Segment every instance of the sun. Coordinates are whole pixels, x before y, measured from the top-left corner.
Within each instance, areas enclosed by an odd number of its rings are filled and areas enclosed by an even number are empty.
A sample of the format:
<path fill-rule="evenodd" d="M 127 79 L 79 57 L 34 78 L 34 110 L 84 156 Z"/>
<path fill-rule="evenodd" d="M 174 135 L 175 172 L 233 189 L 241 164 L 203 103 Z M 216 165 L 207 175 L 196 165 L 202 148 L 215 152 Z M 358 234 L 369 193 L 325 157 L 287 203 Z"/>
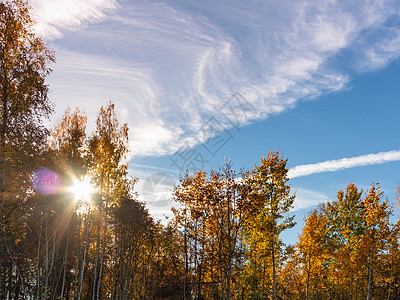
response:
<path fill-rule="evenodd" d="M 70 191 L 74 196 L 77 202 L 78 201 L 80 200 L 87 203 L 91 200 L 91 196 L 93 192 L 93 188 L 88 180 L 79 180 L 75 179 L 72 186 L 70 187 Z"/>

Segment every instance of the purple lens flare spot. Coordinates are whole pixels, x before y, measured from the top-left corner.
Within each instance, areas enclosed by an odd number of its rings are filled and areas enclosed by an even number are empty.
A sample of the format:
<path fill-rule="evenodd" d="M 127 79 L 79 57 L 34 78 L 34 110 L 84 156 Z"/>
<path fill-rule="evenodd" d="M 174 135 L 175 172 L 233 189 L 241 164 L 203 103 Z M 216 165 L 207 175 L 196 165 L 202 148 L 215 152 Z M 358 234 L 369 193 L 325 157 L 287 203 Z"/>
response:
<path fill-rule="evenodd" d="M 58 174 L 51 170 L 46 168 L 42 168 L 38 170 L 34 171 L 33 182 L 34 189 L 44 195 L 48 195 L 56 193 L 59 189 L 59 185 L 60 179 Z"/>

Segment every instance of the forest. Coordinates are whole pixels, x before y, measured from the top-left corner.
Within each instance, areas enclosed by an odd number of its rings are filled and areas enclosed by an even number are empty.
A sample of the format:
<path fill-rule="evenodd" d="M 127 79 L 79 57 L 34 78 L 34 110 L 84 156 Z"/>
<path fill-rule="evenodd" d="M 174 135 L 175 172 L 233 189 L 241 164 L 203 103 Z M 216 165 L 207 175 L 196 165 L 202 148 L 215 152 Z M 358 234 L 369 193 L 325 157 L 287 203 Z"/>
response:
<path fill-rule="evenodd" d="M 184 175 L 173 191 L 174 208 L 169 223 L 165 224 L 152 217 L 135 191 L 137 179 L 128 173 L 128 124 L 119 124 L 114 103 L 109 102 L 100 109 L 91 133 L 87 132 L 87 117 L 79 108 L 68 109 L 53 128 L 45 128 L 44 123 L 54 111 L 46 81 L 56 56 L 33 31 L 34 22 L 25 0 L 0 1 L 0 283 L 0 299 L 308 299 L 400 299 L 400 221 L 392 222 L 395 208 L 384 195 L 379 184 L 372 183 L 369 189 L 363 190 L 352 182 L 340 189 L 336 199 L 320 205 L 305 216 L 305 224 L 295 244 L 286 246 L 281 237 L 282 232 L 295 226 L 293 208 L 295 194 L 290 188 L 286 158 L 277 151 L 270 151 L 251 169 L 236 172 L 228 161 L 220 168 L 207 172 L 202 170 Z"/>

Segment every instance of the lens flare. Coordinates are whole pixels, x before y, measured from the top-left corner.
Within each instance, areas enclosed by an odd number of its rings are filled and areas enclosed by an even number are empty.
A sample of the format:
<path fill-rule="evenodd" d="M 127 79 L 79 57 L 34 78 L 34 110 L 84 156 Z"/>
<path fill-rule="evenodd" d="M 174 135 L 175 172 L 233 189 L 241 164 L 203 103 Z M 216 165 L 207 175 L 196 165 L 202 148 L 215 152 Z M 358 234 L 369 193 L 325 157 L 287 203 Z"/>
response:
<path fill-rule="evenodd" d="M 91 196 L 94 190 L 89 181 L 87 180 L 79 181 L 81 180 L 74 180 L 74 182 L 70 189 L 70 191 L 78 202 L 80 200 L 84 202 L 89 202 L 91 198 Z"/>
<path fill-rule="evenodd" d="M 33 175 L 32 182 L 34 189 L 40 193 L 44 195 L 48 195 L 53 194 L 59 191 L 60 187 L 60 179 L 58 174 L 51 170 L 46 168 L 42 168 L 37 170 L 36 170 Z"/>

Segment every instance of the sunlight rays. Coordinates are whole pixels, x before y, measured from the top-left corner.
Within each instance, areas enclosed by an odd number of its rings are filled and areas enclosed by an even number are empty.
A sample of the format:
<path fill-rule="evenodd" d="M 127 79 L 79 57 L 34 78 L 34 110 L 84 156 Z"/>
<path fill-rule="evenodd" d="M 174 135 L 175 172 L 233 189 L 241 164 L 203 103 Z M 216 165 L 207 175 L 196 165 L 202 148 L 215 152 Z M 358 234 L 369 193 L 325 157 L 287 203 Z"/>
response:
<path fill-rule="evenodd" d="M 89 203 L 91 201 L 91 197 L 94 191 L 94 190 L 89 180 L 85 179 L 86 180 L 81 180 L 75 179 L 72 186 L 68 189 L 74 196 L 75 201 L 81 201 L 85 203 Z"/>

